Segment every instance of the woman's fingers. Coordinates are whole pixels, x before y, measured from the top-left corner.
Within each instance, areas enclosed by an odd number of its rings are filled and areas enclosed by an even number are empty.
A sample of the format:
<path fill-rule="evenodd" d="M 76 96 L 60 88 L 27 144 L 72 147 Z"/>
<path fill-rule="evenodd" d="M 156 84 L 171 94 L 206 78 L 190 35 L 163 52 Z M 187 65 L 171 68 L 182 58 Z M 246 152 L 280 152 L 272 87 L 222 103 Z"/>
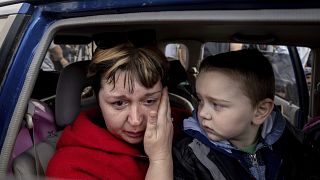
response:
<path fill-rule="evenodd" d="M 158 110 L 158 112 L 153 111 L 149 112 L 147 125 L 145 134 L 145 138 L 152 138 L 154 135 L 154 139 L 158 137 L 156 136 L 158 131 L 162 131 L 164 130 L 163 127 L 165 124 L 168 118 L 169 114 L 168 115 L 168 110 L 170 110 L 170 107 L 168 103 L 169 103 L 167 90 L 165 87 L 162 91 L 162 94 Z"/>
<path fill-rule="evenodd" d="M 153 111 L 151 111 L 148 116 L 147 126 L 146 129 L 145 134 L 145 138 L 151 139 L 154 135 L 155 137 L 157 133 L 157 112 Z"/>
<path fill-rule="evenodd" d="M 162 90 L 162 94 L 160 103 L 158 111 L 158 122 L 157 122 L 160 126 L 165 124 L 167 119 L 170 118 L 171 120 L 171 114 L 170 110 L 168 94 L 167 88 L 165 88 Z M 168 114 L 169 112 L 170 114 Z"/>
<path fill-rule="evenodd" d="M 173 132 L 173 126 L 171 120 L 171 113 L 168 95 L 167 89 L 165 88 L 162 93 L 162 95 L 158 110 L 159 112 L 151 111 L 148 116 L 148 120 L 144 140 L 144 146 L 146 154 L 148 155 L 150 160 L 160 160 L 171 156 L 171 152 Z"/>
<path fill-rule="evenodd" d="M 167 120 L 170 121 L 171 124 L 172 122 L 171 109 L 170 104 L 168 92 L 167 93 Z"/>

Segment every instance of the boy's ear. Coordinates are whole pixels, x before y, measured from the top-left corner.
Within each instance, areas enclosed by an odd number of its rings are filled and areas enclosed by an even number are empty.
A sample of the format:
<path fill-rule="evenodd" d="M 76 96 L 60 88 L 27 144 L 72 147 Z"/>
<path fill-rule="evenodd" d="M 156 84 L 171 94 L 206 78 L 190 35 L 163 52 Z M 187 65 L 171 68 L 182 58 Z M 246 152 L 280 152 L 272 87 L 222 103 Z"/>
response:
<path fill-rule="evenodd" d="M 256 125 L 260 125 L 264 123 L 264 122 L 272 111 L 274 106 L 274 101 L 272 99 L 268 98 L 267 98 L 263 100 L 257 105 L 256 110 L 252 123 Z"/>

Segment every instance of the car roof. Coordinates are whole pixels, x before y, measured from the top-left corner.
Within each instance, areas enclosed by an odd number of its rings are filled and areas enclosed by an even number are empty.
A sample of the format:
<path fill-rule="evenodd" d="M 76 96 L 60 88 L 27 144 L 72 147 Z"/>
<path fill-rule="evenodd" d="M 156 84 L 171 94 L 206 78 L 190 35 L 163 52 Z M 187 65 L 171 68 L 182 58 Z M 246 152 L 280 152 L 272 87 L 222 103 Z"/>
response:
<path fill-rule="evenodd" d="M 64 27 L 62 31 L 58 31 L 57 35 L 69 36 L 70 38 L 87 37 L 91 37 L 95 34 L 103 32 L 114 32 L 127 30 L 128 31 L 138 29 L 147 29 L 151 28 L 156 32 L 158 41 L 194 40 L 202 42 L 211 41 L 223 42 L 256 43 L 297 45 L 311 47 L 318 45 L 320 42 L 320 18 L 320 13 L 319 9 L 306 9 L 290 10 L 286 9 L 276 10 L 264 9 L 262 10 L 218 10 L 212 11 L 208 10 L 186 11 L 165 11 L 155 12 L 131 13 L 130 17 L 125 14 L 117 14 L 117 17 L 123 17 L 123 22 L 119 21 L 113 26 L 109 24 L 98 23 L 94 24 L 84 24 L 80 29 L 78 25 L 74 26 Z M 136 19 L 141 19 L 139 23 Z"/>
<path fill-rule="evenodd" d="M 308 8 L 313 8 L 320 7 L 320 3 L 316 0 L 307 0 L 309 1 L 301 0 L 290 0 L 292 1 L 284 0 L 195 0 L 152 0 L 154 1 L 146 0 L 121 0 L 115 1 L 111 0 L 101 1 L 81 0 L 83 1 L 71 0 L 68 1 L 64 0 L 50 0 L 46 1 L 40 0 L 1 0 L 0 5 L 1 6 L 19 3 L 29 3 L 35 5 L 44 5 L 62 3 L 72 3 L 76 2 L 89 3 L 95 2 L 94 5 L 98 7 L 97 4 L 105 4 L 109 6 L 109 8 L 130 7 L 142 8 L 145 7 L 161 7 L 167 9 L 171 6 L 171 8 L 176 9 L 232 9 L 273 9 Z"/>
<path fill-rule="evenodd" d="M 65 19 L 69 18 L 93 15 L 98 15 L 115 14 L 119 15 L 127 13 L 150 13 L 150 17 L 140 18 L 143 23 L 129 24 L 124 23 L 114 26 L 98 24 L 94 25 L 85 25 L 81 28 L 75 26 L 71 26 L 58 32 L 57 36 L 64 36 L 66 40 L 79 39 L 87 40 L 97 33 L 117 31 L 151 28 L 158 34 L 157 39 L 160 41 L 196 40 L 201 42 L 212 41 L 222 42 L 259 43 L 265 43 L 295 45 L 313 47 L 320 43 L 320 21 L 318 17 L 320 16 L 320 2 L 315 0 L 306 1 L 300 0 L 294 0 L 289 2 L 286 0 L 199 0 L 155 0 L 151 1 L 147 0 L 97 1 L 90 0 L 84 1 L 66 1 L 20 0 L 1 0 L 0 6 L 18 3 L 28 3 L 40 8 L 46 13 L 50 13 L 59 14 L 59 19 Z M 196 29 L 201 30 L 201 33 L 194 30 Z"/>

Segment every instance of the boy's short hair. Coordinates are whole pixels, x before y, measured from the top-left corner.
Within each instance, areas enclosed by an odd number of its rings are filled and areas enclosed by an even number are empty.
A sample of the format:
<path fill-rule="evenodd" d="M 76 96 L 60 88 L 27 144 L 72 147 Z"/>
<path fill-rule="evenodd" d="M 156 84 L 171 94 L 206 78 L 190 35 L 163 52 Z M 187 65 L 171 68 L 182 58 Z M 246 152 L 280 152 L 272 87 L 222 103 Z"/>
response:
<path fill-rule="evenodd" d="M 223 53 L 213 56 L 209 56 L 202 61 L 199 69 L 199 73 L 203 72 L 212 71 L 218 71 L 223 73 L 229 76 L 229 77 L 242 83 L 242 90 L 247 97 L 251 100 L 253 107 L 256 107 L 260 101 L 267 98 L 274 99 L 275 91 L 275 80 L 272 66 L 268 59 L 259 51 L 255 49 L 243 49 L 245 50 L 234 51 Z"/>

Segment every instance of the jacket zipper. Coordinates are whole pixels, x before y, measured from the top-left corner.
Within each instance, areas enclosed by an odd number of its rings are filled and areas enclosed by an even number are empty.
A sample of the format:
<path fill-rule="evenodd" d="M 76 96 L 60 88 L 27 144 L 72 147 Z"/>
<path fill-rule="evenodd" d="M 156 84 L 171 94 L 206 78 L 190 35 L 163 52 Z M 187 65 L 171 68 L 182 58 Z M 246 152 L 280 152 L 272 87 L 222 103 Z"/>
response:
<path fill-rule="evenodd" d="M 259 180 L 262 176 L 262 179 L 265 179 L 265 175 L 261 175 L 261 171 L 260 170 L 258 161 L 257 154 L 250 154 L 249 156 L 251 160 L 253 167 L 254 169 L 255 167 L 257 174 L 258 172 L 258 178 Z"/>
<path fill-rule="evenodd" d="M 249 155 L 253 165 L 255 167 L 259 165 L 258 162 L 256 155 L 257 154 L 251 154 Z"/>

